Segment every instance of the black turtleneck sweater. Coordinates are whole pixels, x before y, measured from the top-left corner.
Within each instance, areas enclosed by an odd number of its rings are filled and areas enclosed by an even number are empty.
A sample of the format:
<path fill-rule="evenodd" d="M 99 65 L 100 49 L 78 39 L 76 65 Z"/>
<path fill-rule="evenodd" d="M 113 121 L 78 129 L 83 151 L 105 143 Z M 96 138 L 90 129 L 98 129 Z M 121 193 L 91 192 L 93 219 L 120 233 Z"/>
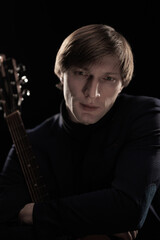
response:
<path fill-rule="evenodd" d="M 93 161 L 96 156 L 93 155 L 95 149 L 95 155 L 99 155 L 99 151 L 104 140 L 103 134 L 104 133 L 102 132 L 107 130 L 108 126 L 107 121 L 108 123 L 113 120 L 112 119 L 112 113 L 114 110 L 114 108 L 98 122 L 94 124 L 86 125 L 70 121 L 64 102 L 63 102 L 61 106 L 62 119 L 62 127 L 64 131 L 63 134 L 64 134 L 63 138 L 64 142 L 63 148 L 65 148 L 64 152 L 66 153 L 70 153 L 70 154 L 69 158 L 71 163 L 70 168 L 72 165 L 72 173 L 69 173 L 72 175 L 73 193 L 71 194 L 78 194 L 83 193 L 85 188 L 87 184 L 84 182 L 82 185 L 83 179 L 83 168 L 88 160 Z M 88 191 L 92 191 L 89 188 L 85 190 Z M 69 143 L 66 145 L 67 141 Z M 98 187 L 102 188 L 102 186 Z M 84 159 L 87 158 L 87 160 Z"/>
<path fill-rule="evenodd" d="M 33 227 L 31 227 L 38 239 L 49 237 L 58 238 L 64 236 L 68 238 L 76 238 L 91 234 L 112 234 L 118 232 L 124 232 L 142 228 L 139 232 L 143 231 L 148 220 L 147 213 L 150 218 L 150 205 L 160 213 L 158 194 L 157 189 L 159 190 L 160 176 L 160 102 L 158 99 L 147 97 L 138 97 L 121 94 L 111 109 L 97 124 L 87 125 L 78 124 L 70 121 L 63 101 L 60 113 L 50 118 L 32 130 L 28 131 L 29 138 L 43 175 L 49 190 L 50 199 L 42 203 L 36 203 L 34 207 L 33 218 Z M 23 205 L 31 201 L 14 149 L 12 149 L 7 159 L 0 178 L 0 223 L 10 222 L 16 219 L 17 214 Z M 158 221 L 155 216 L 154 221 Z"/>

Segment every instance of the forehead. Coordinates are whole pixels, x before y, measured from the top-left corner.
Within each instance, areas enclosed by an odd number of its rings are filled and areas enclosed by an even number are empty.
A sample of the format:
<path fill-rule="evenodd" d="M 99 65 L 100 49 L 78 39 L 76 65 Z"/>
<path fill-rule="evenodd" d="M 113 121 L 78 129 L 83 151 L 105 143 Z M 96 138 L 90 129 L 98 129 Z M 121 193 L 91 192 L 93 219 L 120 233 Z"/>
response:
<path fill-rule="evenodd" d="M 94 71 L 98 71 L 98 70 L 102 72 L 104 71 L 105 72 L 115 72 L 120 73 L 120 68 L 119 61 L 117 57 L 112 55 L 108 55 L 106 56 L 101 58 L 96 61 L 93 62 L 93 63 L 81 65 L 82 66 L 76 66 L 79 67 L 87 71 L 91 71 L 90 72 Z"/>

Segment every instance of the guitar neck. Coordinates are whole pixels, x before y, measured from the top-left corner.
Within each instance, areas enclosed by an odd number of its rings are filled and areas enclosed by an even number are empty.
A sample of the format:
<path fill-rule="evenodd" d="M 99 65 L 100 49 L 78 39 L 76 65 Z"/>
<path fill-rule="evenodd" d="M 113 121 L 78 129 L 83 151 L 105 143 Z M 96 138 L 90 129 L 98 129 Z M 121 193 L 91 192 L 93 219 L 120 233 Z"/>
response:
<path fill-rule="evenodd" d="M 27 134 L 19 111 L 16 111 L 6 116 L 6 119 L 13 143 L 14 143 L 19 160 L 25 179 L 31 196 L 33 202 L 43 202 L 44 200 L 48 198 L 48 193 L 47 188 L 44 182 L 43 177 L 40 172 L 40 169 L 35 157 L 34 152 L 33 154 L 32 148 L 29 142 L 28 136 Z"/>

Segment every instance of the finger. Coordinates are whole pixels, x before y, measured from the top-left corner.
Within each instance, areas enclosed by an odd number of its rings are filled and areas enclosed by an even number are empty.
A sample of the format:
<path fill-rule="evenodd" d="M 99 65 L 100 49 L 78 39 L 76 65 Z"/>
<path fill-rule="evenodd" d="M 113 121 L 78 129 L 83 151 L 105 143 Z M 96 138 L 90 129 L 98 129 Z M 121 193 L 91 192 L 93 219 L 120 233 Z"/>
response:
<path fill-rule="evenodd" d="M 131 233 L 133 239 L 135 239 L 137 237 L 138 231 L 139 230 L 137 230 L 129 232 Z"/>
<path fill-rule="evenodd" d="M 100 235 L 88 235 L 79 239 L 76 240 L 112 240 L 106 235 L 102 235 L 98 234 Z"/>
<path fill-rule="evenodd" d="M 130 232 L 124 232 L 126 233 L 122 233 L 114 234 L 114 237 L 115 235 L 118 239 L 119 238 L 123 240 L 133 240 L 132 236 Z"/>

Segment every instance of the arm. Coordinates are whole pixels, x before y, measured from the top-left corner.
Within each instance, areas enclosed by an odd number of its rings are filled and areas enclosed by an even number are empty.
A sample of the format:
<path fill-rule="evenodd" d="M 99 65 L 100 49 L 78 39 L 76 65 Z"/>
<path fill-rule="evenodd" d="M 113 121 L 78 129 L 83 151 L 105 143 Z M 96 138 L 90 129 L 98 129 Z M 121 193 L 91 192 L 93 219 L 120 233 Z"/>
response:
<path fill-rule="evenodd" d="M 152 116 L 144 126 L 145 119 L 141 118 L 141 122 L 132 124 L 131 135 L 124 148 L 119 155 L 115 171 L 115 177 L 111 187 L 106 189 L 102 189 L 98 191 L 90 192 L 75 196 L 66 197 L 43 203 L 35 203 L 33 211 L 33 225 L 35 229 L 40 235 L 47 232 L 58 236 L 62 234 L 66 235 L 83 236 L 91 234 L 113 234 L 117 232 L 126 232 L 129 230 L 133 230 L 142 225 L 144 219 L 153 196 L 159 181 L 159 168 L 158 164 L 159 154 L 159 129 L 159 120 L 156 124 Z"/>
<path fill-rule="evenodd" d="M 0 223 L 4 223 L 9 222 L 13 223 L 18 221 L 18 214 L 20 210 L 27 202 L 31 202 L 31 199 L 28 192 L 27 186 L 25 182 L 21 168 L 16 155 L 14 147 L 10 150 L 10 151 L 7 158 L 2 170 L 0 174 Z"/>
<path fill-rule="evenodd" d="M 119 239 L 119 238 L 125 240 L 131 240 L 135 239 L 138 233 L 138 231 L 130 231 L 132 232 L 121 233 L 113 234 L 111 238 L 109 236 L 105 235 L 89 235 L 79 239 L 80 240 L 110 240 Z M 24 206 L 19 213 L 19 219 L 22 224 L 26 224 L 31 225 L 33 224 L 33 213 L 34 203 L 29 203 Z M 114 239 L 113 238 L 114 236 Z"/>
<path fill-rule="evenodd" d="M 8 208 L 9 204 L 9 203 L 7 204 L 6 200 L 8 200 L 10 202 L 11 198 L 13 201 L 13 207 L 9 208 L 11 210 L 12 210 L 14 214 L 12 215 L 16 216 L 19 210 L 26 201 L 27 200 L 27 202 L 31 200 L 30 199 L 27 193 L 27 189 L 26 189 L 24 180 L 20 170 L 18 162 L 17 162 L 14 150 L 13 150 L 11 155 L 9 153 L 8 161 L 9 163 L 7 169 L 7 172 L 6 171 L 6 170 L 4 171 L 7 177 L 7 173 L 8 172 L 11 170 L 11 174 L 9 174 L 10 178 L 12 174 L 12 179 L 11 184 L 8 178 L 8 182 L 9 184 L 8 187 L 9 188 L 8 190 L 10 189 L 10 183 L 11 185 L 11 189 L 15 191 L 15 201 L 13 198 L 13 194 L 12 190 L 11 192 L 8 191 L 8 193 L 10 193 L 10 197 L 9 196 L 7 197 L 9 198 L 5 199 L 5 204 L 3 204 L 3 208 L 5 206 Z M 19 219 L 21 223 L 32 224 L 33 218 L 32 220 L 32 215 L 34 204 L 35 203 L 30 203 L 32 204 L 26 204 L 20 211 L 19 215 Z M 123 239 L 133 239 L 129 237 L 131 237 L 131 233 L 132 233 L 132 235 L 136 233 L 134 232 L 127 232 L 129 233 L 122 233 L 114 235 Z M 6 216 L 9 214 L 5 214 L 9 212 L 11 214 L 5 207 L 4 209 L 4 213 Z M 104 236 L 106 240 L 107 236 L 108 235 L 100 235 L 102 236 L 97 235 L 97 236 L 103 238 Z M 90 239 L 95 238 L 95 236 L 91 236 L 93 235 L 86 237 Z M 5 216 L 1 215 L 3 221 L 4 221 L 4 217 Z M 16 209 L 14 204 L 18 205 L 17 206 L 17 209 Z M 19 182 L 21 183 L 18 189 Z M 5 185 L 7 185 L 7 181 L 6 180 Z M 24 200 L 22 197 L 22 196 L 24 196 Z M 20 200 L 22 201 L 20 205 Z M 14 186 L 15 184 L 15 188 L 14 190 Z M 5 188 L 6 190 L 6 186 L 4 186 Z M 14 158 L 14 162 L 13 160 Z M 18 186 L 17 184 L 18 182 Z M 24 193 L 23 191 L 24 189 Z M 17 195 L 18 193 L 18 197 Z"/>
<path fill-rule="evenodd" d="M 159 106 L 154 106 L 154 108 L 142 109 L 138 116 L 130 118 L 128 122 L 123 125 L 128 124 L 128 138 L 126 138 L 124 144 L 119 152 L 115 169 L 114 179 L 110 188 L 102 189 L 98 191 L 85 193 L 80 195 L 67 197 L 51 201 L 50 203 L 36 204 L 34 208 L 33 221 L 36 226 L 42 229 L 45 221 L 47 226 L 56 226 L 57 234 L 60 229 L 66 234 L 70 234 L 72 233 L 76 235 L 85 234 L 108 233 L 125 232 L 129 230 L 140 229 L 143 225 L 145 219 L 150 205 L 159 183 L 159 173 L 160 169 L 159 162 L 160 157 L 159 144 L 160 129 L 159 112 Z M 121 139 L 119 139 L 119 146 L 121 143 Z"/>

